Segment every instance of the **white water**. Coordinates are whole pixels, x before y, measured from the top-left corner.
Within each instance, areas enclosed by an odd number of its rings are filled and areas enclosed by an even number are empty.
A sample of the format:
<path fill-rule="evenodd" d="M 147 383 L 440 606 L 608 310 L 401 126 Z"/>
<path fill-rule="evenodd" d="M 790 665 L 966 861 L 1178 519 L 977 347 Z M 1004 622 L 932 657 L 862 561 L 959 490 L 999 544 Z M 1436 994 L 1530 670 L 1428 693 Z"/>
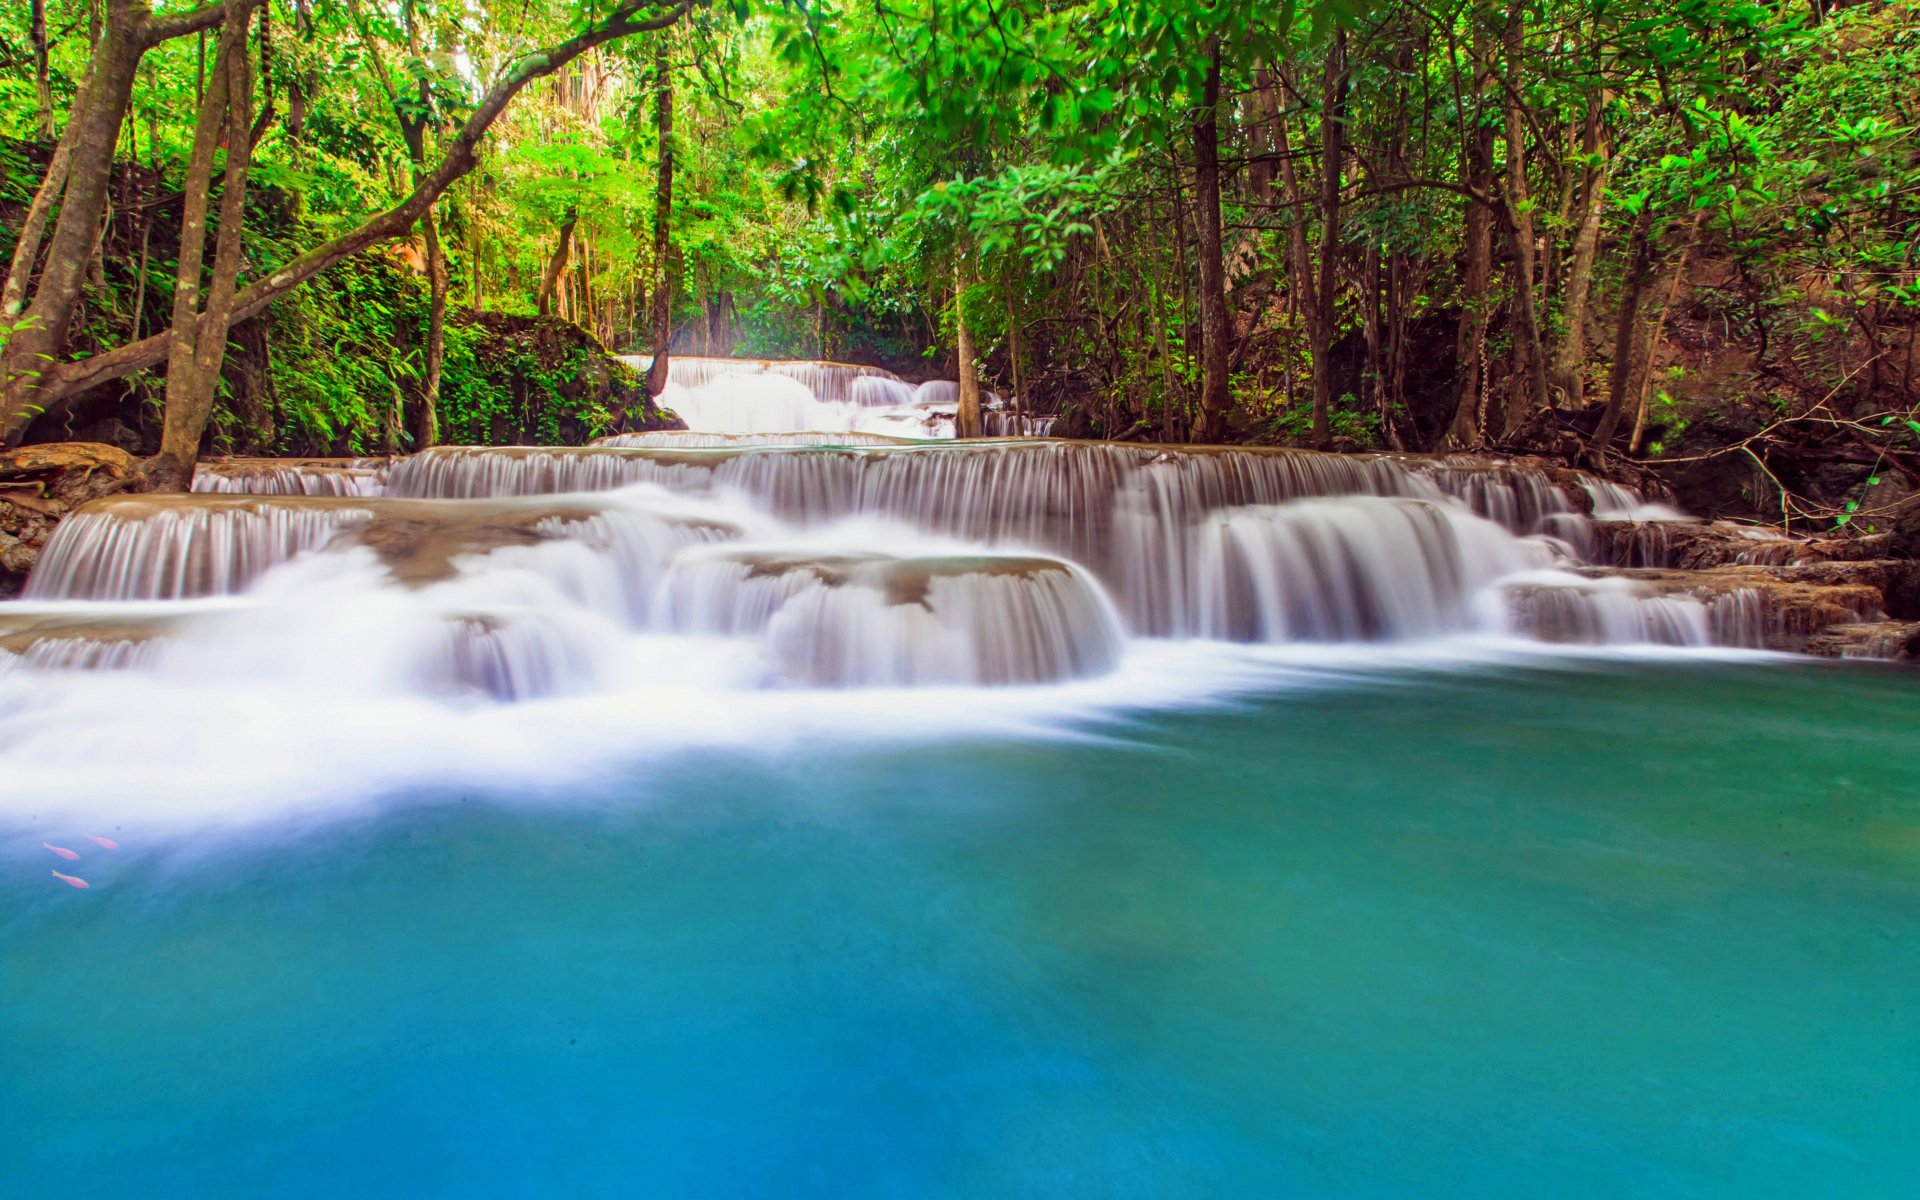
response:
<path fill-rule="evenodd" d="M 889 438 L 934 440 L 954 438 L 959 385 L 951 380 L 911 384 L 882 369 L 835 363 L 691 357 L 671 357 L 668 366 L 669 381 L 659 402 L 684 420 L 690 433 L 708 435 L 774 435 L 801 431 L 880 435 Z M 1003 398 L 990 392 L 983 397 L 983 420 L 988 436 L 1046 436 L 1054 425 L 1051 417 L 1027 417 L 1013 411 Z M 626 362 L 643 372 L 651 365 L 651 356 L 628 356 Z"/>
<path fill-rule="evenodd" d="M 0 606 L 0 794 L 11 804 L 198 820 L 392 787 L 511 781 L 539 790 L 631 758 L 719 744 L 774 750 L 792 740 L 1063 727 L 1105 710 L 1218 696 L 1285 661 L 1317 671 L 1383 656 L 1476 660 L 1558 642 L 1638 648 L 1754 643 L 1759 613 L 1736 594 L 1709 603 L 1576 574 L 1585 520 L 1546 478 L 1492 461 L 1013 441 L 922 445 L 832 428 L 632 435 L 606 447 L 434 451 L 392 464 L 228 465 L 205 487 L 256 492 L 104 501 L 62 524 L 20 601 Z M 694 380 L 742 409 L 850 404 L 880 377 L 835 370 Z"/>

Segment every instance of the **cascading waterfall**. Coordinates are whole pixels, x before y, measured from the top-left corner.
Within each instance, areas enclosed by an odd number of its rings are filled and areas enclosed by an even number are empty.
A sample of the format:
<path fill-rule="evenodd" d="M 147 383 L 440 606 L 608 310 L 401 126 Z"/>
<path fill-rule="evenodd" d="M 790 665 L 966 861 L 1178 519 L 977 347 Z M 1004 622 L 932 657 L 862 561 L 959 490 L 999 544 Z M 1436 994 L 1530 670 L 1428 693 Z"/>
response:
<path fill-rule="evenodd" d="M 643 435 L 667 445 L 433 450 L 392 465 L 383 497 L 246 496 L 136 497 L 100 503 L 61 527 L 27 593 L 34 602 L 247 597 L 263 575 L 301 560 L 370 556 L 390 583 L 422 594 L 444 632 L 437 674 L 499 699 L 532 699 L 605 683 L 591 640 L 606 622 L 632 635 L 747 637 L 756 642 L 759 679 L 818 685 L 1013 684 L 1080 677 L 1112 668 L 1127 637 L 1199 638 L 1246 642 L 1393 641 L 1482 632 L 1560 641 L 1692 645 L 1754 639 L 1732 615 L 1710 620 L 1705 602 L 1613 587 L 1566 572 L 1579 561 L 1564 533 L 1583 521 L 1552 481 L 1525 467 L 1471 459 L 1005 441 L 950 446 L 793 444 L 815 437 L 686 446 L 693 434 Z M 487 599 L 440 602 L 439 592 L 481 585 Z M 556 608 L 592 616 L 585 624 L 554 620 Z"/>
<path fill-rule="evenodd" d="M 372 518 L 371 510 L 356 502 L 296 505 L 262 498 L 206 497 L 193 502 L 135 497 L 101 502 L 64 520 L 42 555 L 24 591 L 27 599 L 162 600 L 238 593 L 269 569 L 329 542 L 346 526 Z"/>
<path fill-rule="evenodd" d="M 1537 534 L 1550 519 L 1574 518 L 1564 496 L 1531 471 L 1478 461 L 1322 454 L 1284 450 L 1180 450 L 1087 443 L 1011 441 L 960 446 L 844 448 L 586 449 L 434 450 L 395 465 L 388 484 L 395 495 L 461 498 L 595 491 L 648 482 L 688 495 L 743 496 L 802 526 L 862 515 L 889 518 L 920 530 L 1002 549 L 1036 549 L 1086 566 L 1110 589 L 1134 632 L 1157 636 L 1200 632 L 1189 565 L 1200 523 L 1212 512 L 1320 497 L 1397 497 L 1447 503 L 1487 517 L 1513 535 Z"/>
<path fill-rule="evenodd" d="M 1180 607 L 1193 624 L 1180 632 L 1206 637 L 1265 642 L 1392 640 L 1446 634 L 1474 625 L 1473 599 L 1507 575 L 1552 566 L 1556 552 L 1544 542 L 1516 538 L 1492 521 L 1434 501 L 1366 497 L 1306 500 L 1284 505 L 1226 509 L 1203 521 L 1184 583 L 1189 599 Z"/>

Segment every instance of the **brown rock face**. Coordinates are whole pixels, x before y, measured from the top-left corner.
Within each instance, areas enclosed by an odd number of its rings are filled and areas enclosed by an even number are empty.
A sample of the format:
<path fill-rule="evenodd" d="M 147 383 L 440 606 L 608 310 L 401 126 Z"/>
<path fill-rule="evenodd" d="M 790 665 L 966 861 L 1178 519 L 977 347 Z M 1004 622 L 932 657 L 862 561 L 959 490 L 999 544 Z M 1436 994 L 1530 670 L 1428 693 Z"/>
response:
<path fill-rule="evenodd" d="M 1904 627 L 1920 628 L 1920 563 L 1881 560 L 1864 562 L 1821 562 L 1792 565 L 1739 564 L 1690 569 L 1587 569 L 1581 573 L 1597 578 L 1622 577 L 1633 581 L 1644 595 L 1691 596 L 1707 604 L 1716 643 L 1845 657 L 1907 657 Z"/>
<path fill-rule="evenodd" d="M 1882 621 L 1833 626 L 1813 636 L 1801 647 L 1804 653 L 1825 657 L 1858 658 L 1904 661 L 1920 661 L 1920 621 Z"/>
<path fill-rule="evenodd" d="M 138 460 L 125 451 L 106 444 L 77 442 L 27 445 L 0 455 L 0 598 L 16 596 L 55 526 L 64 516 L 92 500 L 117 493 L 144 491 L 148 483 Z"/>

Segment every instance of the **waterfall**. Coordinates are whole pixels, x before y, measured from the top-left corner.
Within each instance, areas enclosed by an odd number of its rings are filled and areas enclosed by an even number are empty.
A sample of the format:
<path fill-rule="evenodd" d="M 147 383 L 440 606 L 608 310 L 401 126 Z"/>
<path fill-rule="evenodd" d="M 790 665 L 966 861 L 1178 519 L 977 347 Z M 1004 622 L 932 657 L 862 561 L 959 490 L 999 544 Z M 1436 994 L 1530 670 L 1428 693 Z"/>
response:
<path fill-rule="evenodd" d="M 130 497 L 98 501 L 63 521 L 47 544 L 24 592 L 27 599 L 158 600 L 234 594 L 244 589 L 267 570 L 333 539 L 344 527 L 372 518 L 371 510 L 355 502 L 294 504 L 282 500 L 201 496 L 190 502 Z"/>
<path fill-rule="evenodd" d="M 835 362 L 671 357 L 662 404 L 678 414 L 695 434 L 768 435 L 798 431 L 828 431 L 933 440 L 953 438 L 959 385 L 952 381 L 935 381 L 914 385 L 883 369 Z M 1052 418 L 1011 413 L 1003 398 L 987 391 L 982 397 L 985 433 L 997 437 L 1045 436 L 1052 430 Z M 651 356 L 635 355 L 624 360 L 643 372 L 652 362 Z"/>
<path fill-rule="evenodd" d="M 1597 645 L 1761 645 L 1784 618 L 1755 593 L 1724 585 L 1692 591 L 1661 579 L 1597 578 L 1584 565 L 1600 529 L 1581 512 L 1597 495 L 1621 512 L 1638 501 L 1527 463 L 1482 458 L 1002 439 L 963 443 L 910 441 L 836 424 L 824 429 L 626 434 L 592 447 L 439 448 L 392 462 L 219 462 L 193 495 L 115 497 L 92 504 L 57 527 L 21 601 L 0 606 L 0 712 L 21 713 L 71 695 L 81 706 L 118 703 L 82 683 L 110 677 L 148 719 L 171 700 L 203 710 L 230 694 L 260 697 L 224 722 L 307 707 L 317 697 L 406 726 L 429 713 L 572 705 L 600 719 L 656 720 L 662 702 L 724 726 L 745 697 L 993 687 L 999 704 L 1092 680 L 1163 680 L 1199 646 L 1423 642 L 1464 636 Z M 810 374 L 759 371 L 798 408 L 826 404 L 810 388 L 897 400 L 877 374 Z M 734 368 L 693 361 L 678 370 L 723 402 Z"/>
<path fill-rule="evenodd" d="M 597 439 L 590 445 L 618 448 L 740 448 L 754 446 L 847 446 L 868 447 L 912 444 L 912 440 L 874 433 L 823 431 L 801 431 L 754 433 L 710 433 L 687 430 L 672 430 L 613 435 Z"/>
<path fill-rule="evenodd" d="M 1555 554 L 1546 544 L 1518 539 L 1487 518 L 1422 499 L 1348 498 L 1303 501 L 1281 506 L 1227 509 L 1207 519 L 1188 562 L 1187 603 L 1177 606 L 1178 632 L 1207 637 L 1270 642 L 1396 640 L 1469 630 L 1477 625 L 1474 598 L 1504 576 L 1551 565 Z"/>
<path fill-rule="evenodd" d="M 1627 579 L 1586 579 L 1552 573 L 1509 584 L 1505 592 L 1515 632 L 1547 642 L 1578 644 L 1647 644 L 1677 646 L 1705 646 L 1715 641 L 1715 632 L 1725 624 L 1707 604 L 1691 596 L 1657 596 Z M 1728 644 L 1745 645 L 1758 643 L 1732 639 Z"/>
<path fill-rule="evenodd" d="M 198 465 L 191 488 L 194 493 L 228 494 L 337 496 L 370 496 L 384 494 L 384 460 L 320 460 L 299 462 L 259 459 L 212 459 Z"/>
<path fill-rule="evenodd" d="M 821 686 L 994 685 L 1055 682 L 1105 673 L 1117 663 L 1123 640 L 1116 615 L 1089 577 L 1066 562 L 1029 557 L 985 556 L 902 558 L 878 554 L 791 556 L 751 550 L 685 556 L 675 567 L 664 594 L 661 624 L 677 632 L 731 635 L 765 633 L 775 675 L 786 683 Z"/>

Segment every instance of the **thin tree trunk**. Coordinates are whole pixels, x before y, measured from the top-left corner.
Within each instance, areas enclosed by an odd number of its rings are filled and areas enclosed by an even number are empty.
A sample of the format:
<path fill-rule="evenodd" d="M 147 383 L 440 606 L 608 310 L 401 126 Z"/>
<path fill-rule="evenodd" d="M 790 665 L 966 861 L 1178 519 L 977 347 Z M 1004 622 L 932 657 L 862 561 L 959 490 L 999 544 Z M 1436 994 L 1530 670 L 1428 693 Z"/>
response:
<path fill-rule="evenodd" d="M 445 321 L 448 304 L 448 270 L 434 203 L 429 203 L 418 221 L 425 247 L 430 296 L 424 379 L 414 434 L 415 449 L 425 449 L 438 443 L 438 405 L 445 359 Z M 394 105 L 409 152 L 412 185 L 417 188 L 427 175 L 426 136 L 433 102 L 428 81 L 423 75 L 417 82 L 418 111 L 410 115 Z M 416 59 L 424 59 L 425 50 L 412 3 L 404 3 L 402 9 L 409 50 Z M 267 53 L 266 28 L 262 27 L 262 56 L 264 69 Z M 385 64 L 380 64 L 381 75 L 385 79 Z"/>
<path fill-rule="evenodd" d="M 429 207 L 420 221 L 425 240 L 430 292 L 430 302 L 424 379 L 419 415 L 414 433 L 416 449 L 424 449 L 438 444 L 438 404 L 445 361 L 445 323 L 448 304 L 448 273 L 445 255 L 433 209 Z"/>
<path fill-rule="evenodd" d="M 1524 114 L 1516 97 L 1521 81 L 1525 28 L 1523 8 L 1515 7 L 1507 29 L 1505 55 L 1509 73 L 1505 128 L 1507 159 L 1507 212 L 1517 274 L 1515 281 L 1516 313 L 1519 323 L 1516 352 L 1530 395 L 1515 395 L 1508 407 L 1505 424 L 1507 435 L 1513 435 L 1533 412 L 1551 405 L 1535 290 L 1536 276 L 1537 237 L 1526 171 Z"/>
<path fill-rule="evenodd" d="M 1650 272 L 1652 252 L 1652 211 L 1649 205 L 1636 217 L 1630 236 L 1629 256 L 1615 331 L 1612 370 L 1608 399 L 1593 438 L 1593 450 L 1604 457 L 1617 429 L 1633 375 L 1633 349 L 1637 339 L 1638 311 Z"/>
<path fill-rule="evenodd" d="M 1193 126 L 1195 165 L 1195 209 L 1197 237 L 1202 374 L 1199 421 L 1195 439 L 1204 443 L 1224 440 L 1230 400 L 1230 356 L 1232 328 L 1226 300 L 1221 204 L 1218 120 L 1220 79 L 1220 45 L 1215 37 L 1207 45 L 1209 60 L 1199 111 Z"/>
<path fill-rule="evenodd" d="M 1314 351 L 1313 441 L 1322 450 L 1331 444 L 1330 413 L 1333 398 L 1332 353 L 1335 330 L 1337 274 L 1341 217 L 1340 189 L 1344 154 L 1345 109 L 1349 83 L 1346 61 L 1347 36 L 1344 27 L 1336 29 L 1325 68 L 1322 114 L 1322 150 L 1319 204 L 1322 218 L 1319 271 L 1316 297 L 1318 312 Z"/>
<path fill-rule="evenodd" d="M 251 156 L 251 78 L 246 48 L 249 4 L 232 4 L 221 33 L 212 74 L 197 123 L 188 180 L 174 311 L 174 349 L 170 356 L 160 455 L 149 464 L 149 476 L 157 488 L 185 491 L 190 485 L 225 356 L 242 258 L 245 195 Z M 221 137 L 223 125 L 227 152 L 215 256 L 204 308 L 199 303 L 214 142 Z"/>
<path fill-rule="evenodd" d="M 1018 436 L 1030 433 L 1021 375 L 1021 349 L 1018 324 L 1014 309 L 1012 289 L 1006 290 L 1006 300 L 1008 328 L 1008 352 L 1011 381 L 1012 412 L 1014 424 L 1013 433 Z"/>
<path fill-rule="evenodd" d="M 147 288 L 153 218 L 150 211 L 143 220 L 141 242 L 135 281 L 135 305 L 130 324 L 133 338 L 141 337 Z"/>
<path fill-rule="evenodd" d="M 54 130 L 54 114 L 52 96 L 45 0 L 31 0 L 30 13 L 30 36 L 32 45 L 36 101 L 36 127 L 42 138 L 51 138 Z"/>
<path fill-rule="evenodd" d="M 658 142 L 658 167 L 654 224 L 654 291 L 652 321 L 653 358 L 647 376 L 647 390 L 655 398 L 662 394 L 669 380 L 669 353 L 672 334 L 671 313 L 670 258 L 674 159 L 673 148 L 674 103 L 668 41 L 664 37 L 655 44 L 654 67 L 656 79 L 656 127 Z"/>
<path fill-rule="evenodd" d="M 1290 221 L 1286 234 L 1292 306 L 1306 325 L 1309 348 L 1309 359 L 1316 373 L 1318 357 L 1315 350 L 1323 336 L 1319 326 L 1321 314 L 1307 236 L 1307 206 L 1294 162 L 1291 135 L 1285 118 L 1276 118 L 1280 158 L 1279 166 L 1285 200 L 1290 212 Z"/>
<path fill-rule="evenodd" d="M 1654 364 L 1664 337 L 1668 317 L 1685 280 L 1688 261 L 1697 241 L 1705 210 L 1697 210 L 1694 216 L 1686 243 L 1678 257 L 1661 310 L 1654 320 L 1649 334 L 1641 372 L 1636 416 L 1629 444 L 1629 454 L 1639 454 L 1646 427 Z"/>
<path fill-rule="evenodd" d="M 1601 107 L 1604 97 L 1596 97 L 1590 105 L 1582 148 L 1588 156 L 1600 155 L 1601 162 L 1588 165 L 1584 173 L 1585 181 L 1564 292 L 1566 328 L 1555 350 L 1549 384 L 1565 394 L 1569 408 L 1578 409 L 1584 405 L 1584 363 L 1586 356 L 1586 325 L 1590 299 L 1592 274 L 1601 232 L 1604 194 L 1612 166 L 1602 126 Z"/>
<path fill-rule="evenodd" d="M 1485 442 L 1486 392 L 1485 347 L 1492 303 L 1492 241 L 1494 214 L 1490 206 L 1469 199 L 1464 212 L 1464 260 L 1460 291 L 1462 314 L 1456 345 L 1456 372 L 1458 383 L 1454 416 L 1440 444 L 1445 449 L 1470 449 Z M 1463 182 L 1470 192 L 1490 197 L 1493 189 L 1493 131 L 1483 122 L 1476 122 L 1462 156 Z M 1483 69 L 1475 77 L 1476 93 L 1483 95 L 1489 81 Z"/>

